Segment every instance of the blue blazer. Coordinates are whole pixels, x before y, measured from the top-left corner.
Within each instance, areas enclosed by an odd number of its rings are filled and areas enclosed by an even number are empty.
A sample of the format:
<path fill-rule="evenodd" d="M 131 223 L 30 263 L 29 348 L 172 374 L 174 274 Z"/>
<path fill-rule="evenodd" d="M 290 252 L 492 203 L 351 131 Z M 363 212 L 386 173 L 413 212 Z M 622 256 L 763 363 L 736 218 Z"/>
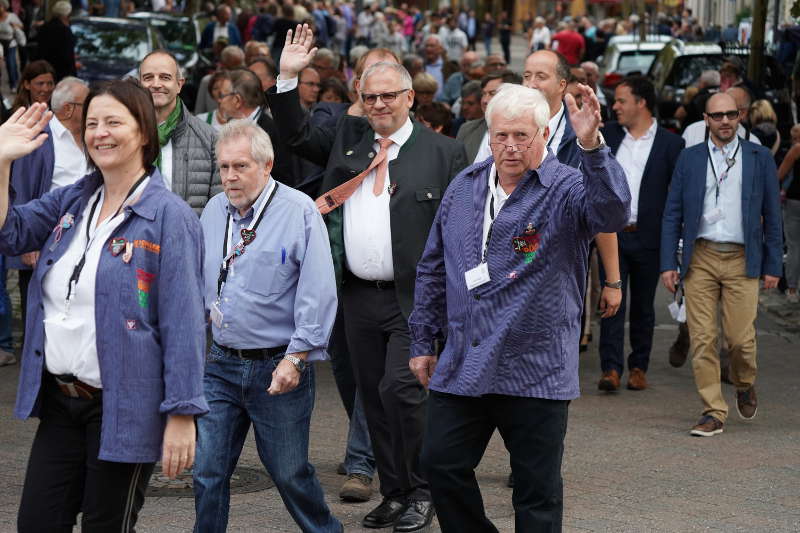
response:
<path fill-rule="evenodd" d="M 167 415 L 201 415 L 208 411 L 203 389 L 205 335 L 202 232 L 199 219 L 182 199 L 166 189 L 158 170 L 154 170 L 151 179 L 138 202 L 127 208 L 124 220 L 113 234 L 135 244 L 130 262 L 126 263 L 106 247 L 100 255 L 95 284 L 95 312 L 97 353 L 103 386 L 99 459 L 113 462 L 150 463 L 160 459 L 163 433 Z M 72 184 L 44 194 L 41 198 L 10 209 L 0 232 L 0 253 L 15 255 L 30 251 L 42 250 L 30 284 L 24 349 L 14 414 L 19 418 L 38 416 L 41 403 L 39 397 L 46 360 L 42 285 L 44 277 L 65 252 L 76 231 L 88 200 L 103 181 L 98 171 Z M 61 239 L 56 241 L 54 228 L 66 213 L 74 216 L 74 224 L 63 231 Z"/>
<path fill-rule="evenodd" d="M 215 29 L 217 23 L 213 21 L 207 24 L 202 33 L 199 48 L 200 50 L 211 48 L 213 44 L 213 37 Z M 228 45 L 242 46 L 242 41 L 240 33 L 235 24 L 230 22 L 227 24 L 229 40 Z"/>
<path fill-rule="evenodd" d="M 563 102 L 565 127 L 564 132 L 556 153 L 557 158 L 561 163 L 575 168 L 579 168 L 581 159 L 581 152 L 577 145 L 576 141 L 577 137 L 571 125 L 568 108 L 565 102 Z"/>
<path fill-rule="evenodd" d="M 779 188 L 775 163 L 768 149 L 740 138 L 742 149 L 742 194 L 743 232 L 745 240 L 746 276 L 753 278 L 769 275 L 780 277 L 782 273 L 782 231 L 779 201 Z M 675 169 L 663 217 L 660 260 L 662 272 L 678 269 L 677 249 L 679 239 L 683 238 L 683 247 L 681 275 L 685 275 L 691 262 L 694 243 L 697 237 L 703 212 L 708 156 L 707 143 L 701 143 L 682 151 Z"/>
<path fill-rule="evenodd" d="M 43 131 L 49 135 L 43 145 L 29 154 L 13 162 L 11 169 L 10 186 L 10 205 L 20 205 L 39 198 L 49 191 L 51 187 L 54 168 L 54 146 L 51 129 L 48 124 Z M 6 268 L 21 270 L 30 270 L 29 266 L 23 264 L 19 256 L 11 256 L 7 258 Z"/>
<path fill-rule="evenodd" d="M 638 217 L 637 222 L 640 239 L 647 249 L 656 250 L 660 249 L 662 218 L 672 175 L 679 156 L 685 145 L 683 138 L 659 126 L 656 131 L 655 138 L 646 163 L 639 192 L 637 208 Z M 624 129 L 616 120 L 608 123 L 602 128 L 602 133 L 608 145 L 615 156 L 626 134 Z"/>

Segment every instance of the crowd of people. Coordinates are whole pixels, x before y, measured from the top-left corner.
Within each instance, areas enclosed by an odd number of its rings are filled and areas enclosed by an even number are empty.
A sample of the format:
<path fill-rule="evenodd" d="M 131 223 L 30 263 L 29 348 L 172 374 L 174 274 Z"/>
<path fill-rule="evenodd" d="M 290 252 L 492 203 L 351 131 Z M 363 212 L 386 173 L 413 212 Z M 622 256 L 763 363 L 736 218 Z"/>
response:
<path fill-rule="evenodd" d="M 600 311 L 598 389 L 612 393 L 626 389 L 648 390 L 658 282 L 674 295 L 673 312 L 682 327 L 668 360 L 678 368 L 690 357 L 703 410 L 690 435 L 710 438 L 729 426 L 723 383 L 733 384 L 736 410 L 744 421 L 757 416 L 755 320 L 760 290 L 786 286 L 787 304 L 797 304 L 800 271 L 800 125 L 783 140 L 772 104 L 758 95 L 735 58 L 701 74 L 675 116 L 681 130 L 672 132 L 658 122 L 655 85 L 643 75 L 626 76 L 609 96 L 601 90 L 596 62 L 609 35 L 630 31 L 634 21 L 532 18 L 525 23 L 530 49 L 519 72 L 509 68 L 511 23 L 506 12 L 478 18 L 473 10 L 421 12 L 417 7 L 368 5 L 359 12 L 348 2 L 258 2 L 253 12 L 230 0 L 206 7 L 211 18 L 197 45 L 215 61 L 192 95 L 185 95 L 186 74 L 171 52 L 156 49 L 141 60 L 134 78 L 90 84 L 76 77 L 75 59 L 68 49 L 25 59 L 3 40 L 4 51 L 24 64 L 0 137 L 0 246 L 5 269 L 17 269 L 24 329 L 16 417 L 41 419 L 31 450 L 18 518 L 20 532 L 72 528 L 80 512 L 83 531 L 132 530 L 157 461 L 171 478 L 192 467 L 197 532 L 226 531 L 229 517 L 230 481 L 251 426 L 261 459 L 294 521 L 303 532 L 343 531 L 327 504 L 307 452 L 315 391 L 314 361 L 329 360 L 349 423 L 346 449 L 341 451 L 342 501 L 369 502 L 377 474 L 381 502 L 363 517 L 363 526 L 404 532 L 425 529 L 436 514 L 443 532 L 497 531 L 485 514 L 474 471 L 495 429 L 501 433 L 510 456 L 516 528 L 559 531 L 563 510 L 562 460 L 569 402 L 578 397 L 578 360 L 592 337 L 592 319 Z M 56 22 L 68 30 L 73 4 L 57 1 L 48 22 L 34 0 L 21 19 L 26 32 Z M 9 297 L 0 299 L 0 366 L 16 364 Z M 683 34 L 679 16 L 664 31 Z M 8 7 L 0 0 L 0 36 Z M 632 349 L 626 357 L 625 320 Z"/>

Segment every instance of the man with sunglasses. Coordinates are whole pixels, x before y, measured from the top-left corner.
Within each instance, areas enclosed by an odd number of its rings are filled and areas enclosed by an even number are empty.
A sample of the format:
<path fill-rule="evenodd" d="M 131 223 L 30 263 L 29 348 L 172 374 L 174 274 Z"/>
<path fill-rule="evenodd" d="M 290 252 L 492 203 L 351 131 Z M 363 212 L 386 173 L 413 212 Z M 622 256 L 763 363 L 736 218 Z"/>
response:
<path fill-rule="evenodd" d="M 300 154 L 326 168 L 318 208 L 326 216 L 337 279 L 341 284 L 340 298 L 347 341 L 374 451 L 383 502 L 365 516 L 363 526 L 370 528 L 394 527 L 394 531 L 415 531 L 428 526 L 434 514 L 428 484 L 419 467 L 425 412 L 425 392 L 408 367 L 410 337 L 407 322 L 413 303 L 416 268 L 442 196 L 452 178 L 467 164 L 463 144 L 435 133 L 408 118 L 414 96 L 408 71 L 394 61 L 379 61 L 364 70 L 358 86 L 365 117 L 343 116 L 334 128 L 313 126 L 298 101 L 297 75 L 314 58 L 313 35 L 306 25 L 288 33 L 281 57 L 277 93 L 268 95 L 280 136 Z"/>
<path fill-rule="evenodd" d="M 734 98 L 727 93 L 716 93 L 706 103 L 705 122 L 709 131 L 709 141 L 685 149 L 680 155 L 673 175 L 663 218 L 660 258 L 663 284 L 673 294 L 681 280 L 684 285 L 688 329 L 693 352 L 693 370 L 698 391 L 704 406 L 702 416 L 689 433 L 694 436 L 711 436 L 721 433 L 729 412 L 721 390 L 718 342 L 718 306 L 722 306 L 722 326 L 731 358 L 730 377 L 736 389 L 736 406 L 741 419 L 750 420 L 757 414 L 757 400 L 754 385 L 756 374 L 756 333 L 754 324 L 757 313 L 760 276 L 765 289 L 776 287 L 782 272 L 782 237 L 777 172 L 770 151 L 736 135 L 740 117 Z M 679 277 L 677 253 L 679 239 L 683 240 L 682 262 Z"/>

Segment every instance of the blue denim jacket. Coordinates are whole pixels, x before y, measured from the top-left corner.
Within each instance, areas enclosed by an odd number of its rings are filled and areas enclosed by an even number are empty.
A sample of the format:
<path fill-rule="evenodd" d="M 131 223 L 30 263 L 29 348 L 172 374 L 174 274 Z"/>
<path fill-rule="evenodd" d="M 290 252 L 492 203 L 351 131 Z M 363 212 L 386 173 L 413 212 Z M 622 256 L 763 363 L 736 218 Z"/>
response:
<path fill-rule="evenodd" d="M 202 385 L 205 343 L 203 301 L 203 238 L 198 218 L 184 201 L 166 189 L 159 171 L 155 170 L 138 203 L 125 208 L 125 219 L 112 235 L 134 243 L 132 258 L 127 264 L 107 248 L 101 254 L 96 277 L 95 300 L 96 342 L 103 389 L 103 413 L 99 459 L 120 462 L 154 462 L 159 459 L 165 422 L 167 414 L 196 415 L 208 412 Z M 39 395 L 44 367 L 44 314 L 42 302 L 42 280 L 52 266 L 64 253 L 74 235 L 87 202 L 103 181 L 98 171 L 69 186 L 60 188 L 26 204 L 10 208 L 7 219 L 0 232 L 0 254 L 15 255 L 34 250 L 42 251 L 30 285 L 25 342 L 15 416 L 22 419 L 39 415 Z M 67 213 L 76 219 L 56 243 L 54 228 Z"/>

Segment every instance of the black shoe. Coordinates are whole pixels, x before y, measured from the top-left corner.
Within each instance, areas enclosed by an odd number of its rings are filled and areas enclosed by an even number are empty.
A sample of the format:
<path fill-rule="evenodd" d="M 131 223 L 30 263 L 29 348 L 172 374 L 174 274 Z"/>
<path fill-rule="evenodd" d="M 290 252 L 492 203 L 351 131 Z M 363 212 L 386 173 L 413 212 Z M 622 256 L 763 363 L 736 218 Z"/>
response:
<path fill-rule="evenodd" d="M 413 500 L 409 500 L 408 507 L 396 522 L 394 528 L 394 532 L 410 532 L 417 531 L 426 527 L 430 524 L 435 514 L 435 510 L 432 501 Z"/>
<path fill-rule="evenodd" d="M 366 515 L 362 521 L 362 525 L 367 528 L 383 528 L 391 526 L 395 524 L 408 507 L 408 503 L 404 499 L 384 498 L 380 504 Z"/>
<path fill-rule="evenodd" d="M 344 462 L 340 462 L 337 466 L 336 473 L 339 475 L 347 475 L 348 473 L 346 469 Z"/>
<path fill-rule="evenodd" d="M 513 488 L 514 486 L 514 478 L 513 473 L 510 473 L 508 477 L 506 485 L 508 486 L 506 487 Z"/>

